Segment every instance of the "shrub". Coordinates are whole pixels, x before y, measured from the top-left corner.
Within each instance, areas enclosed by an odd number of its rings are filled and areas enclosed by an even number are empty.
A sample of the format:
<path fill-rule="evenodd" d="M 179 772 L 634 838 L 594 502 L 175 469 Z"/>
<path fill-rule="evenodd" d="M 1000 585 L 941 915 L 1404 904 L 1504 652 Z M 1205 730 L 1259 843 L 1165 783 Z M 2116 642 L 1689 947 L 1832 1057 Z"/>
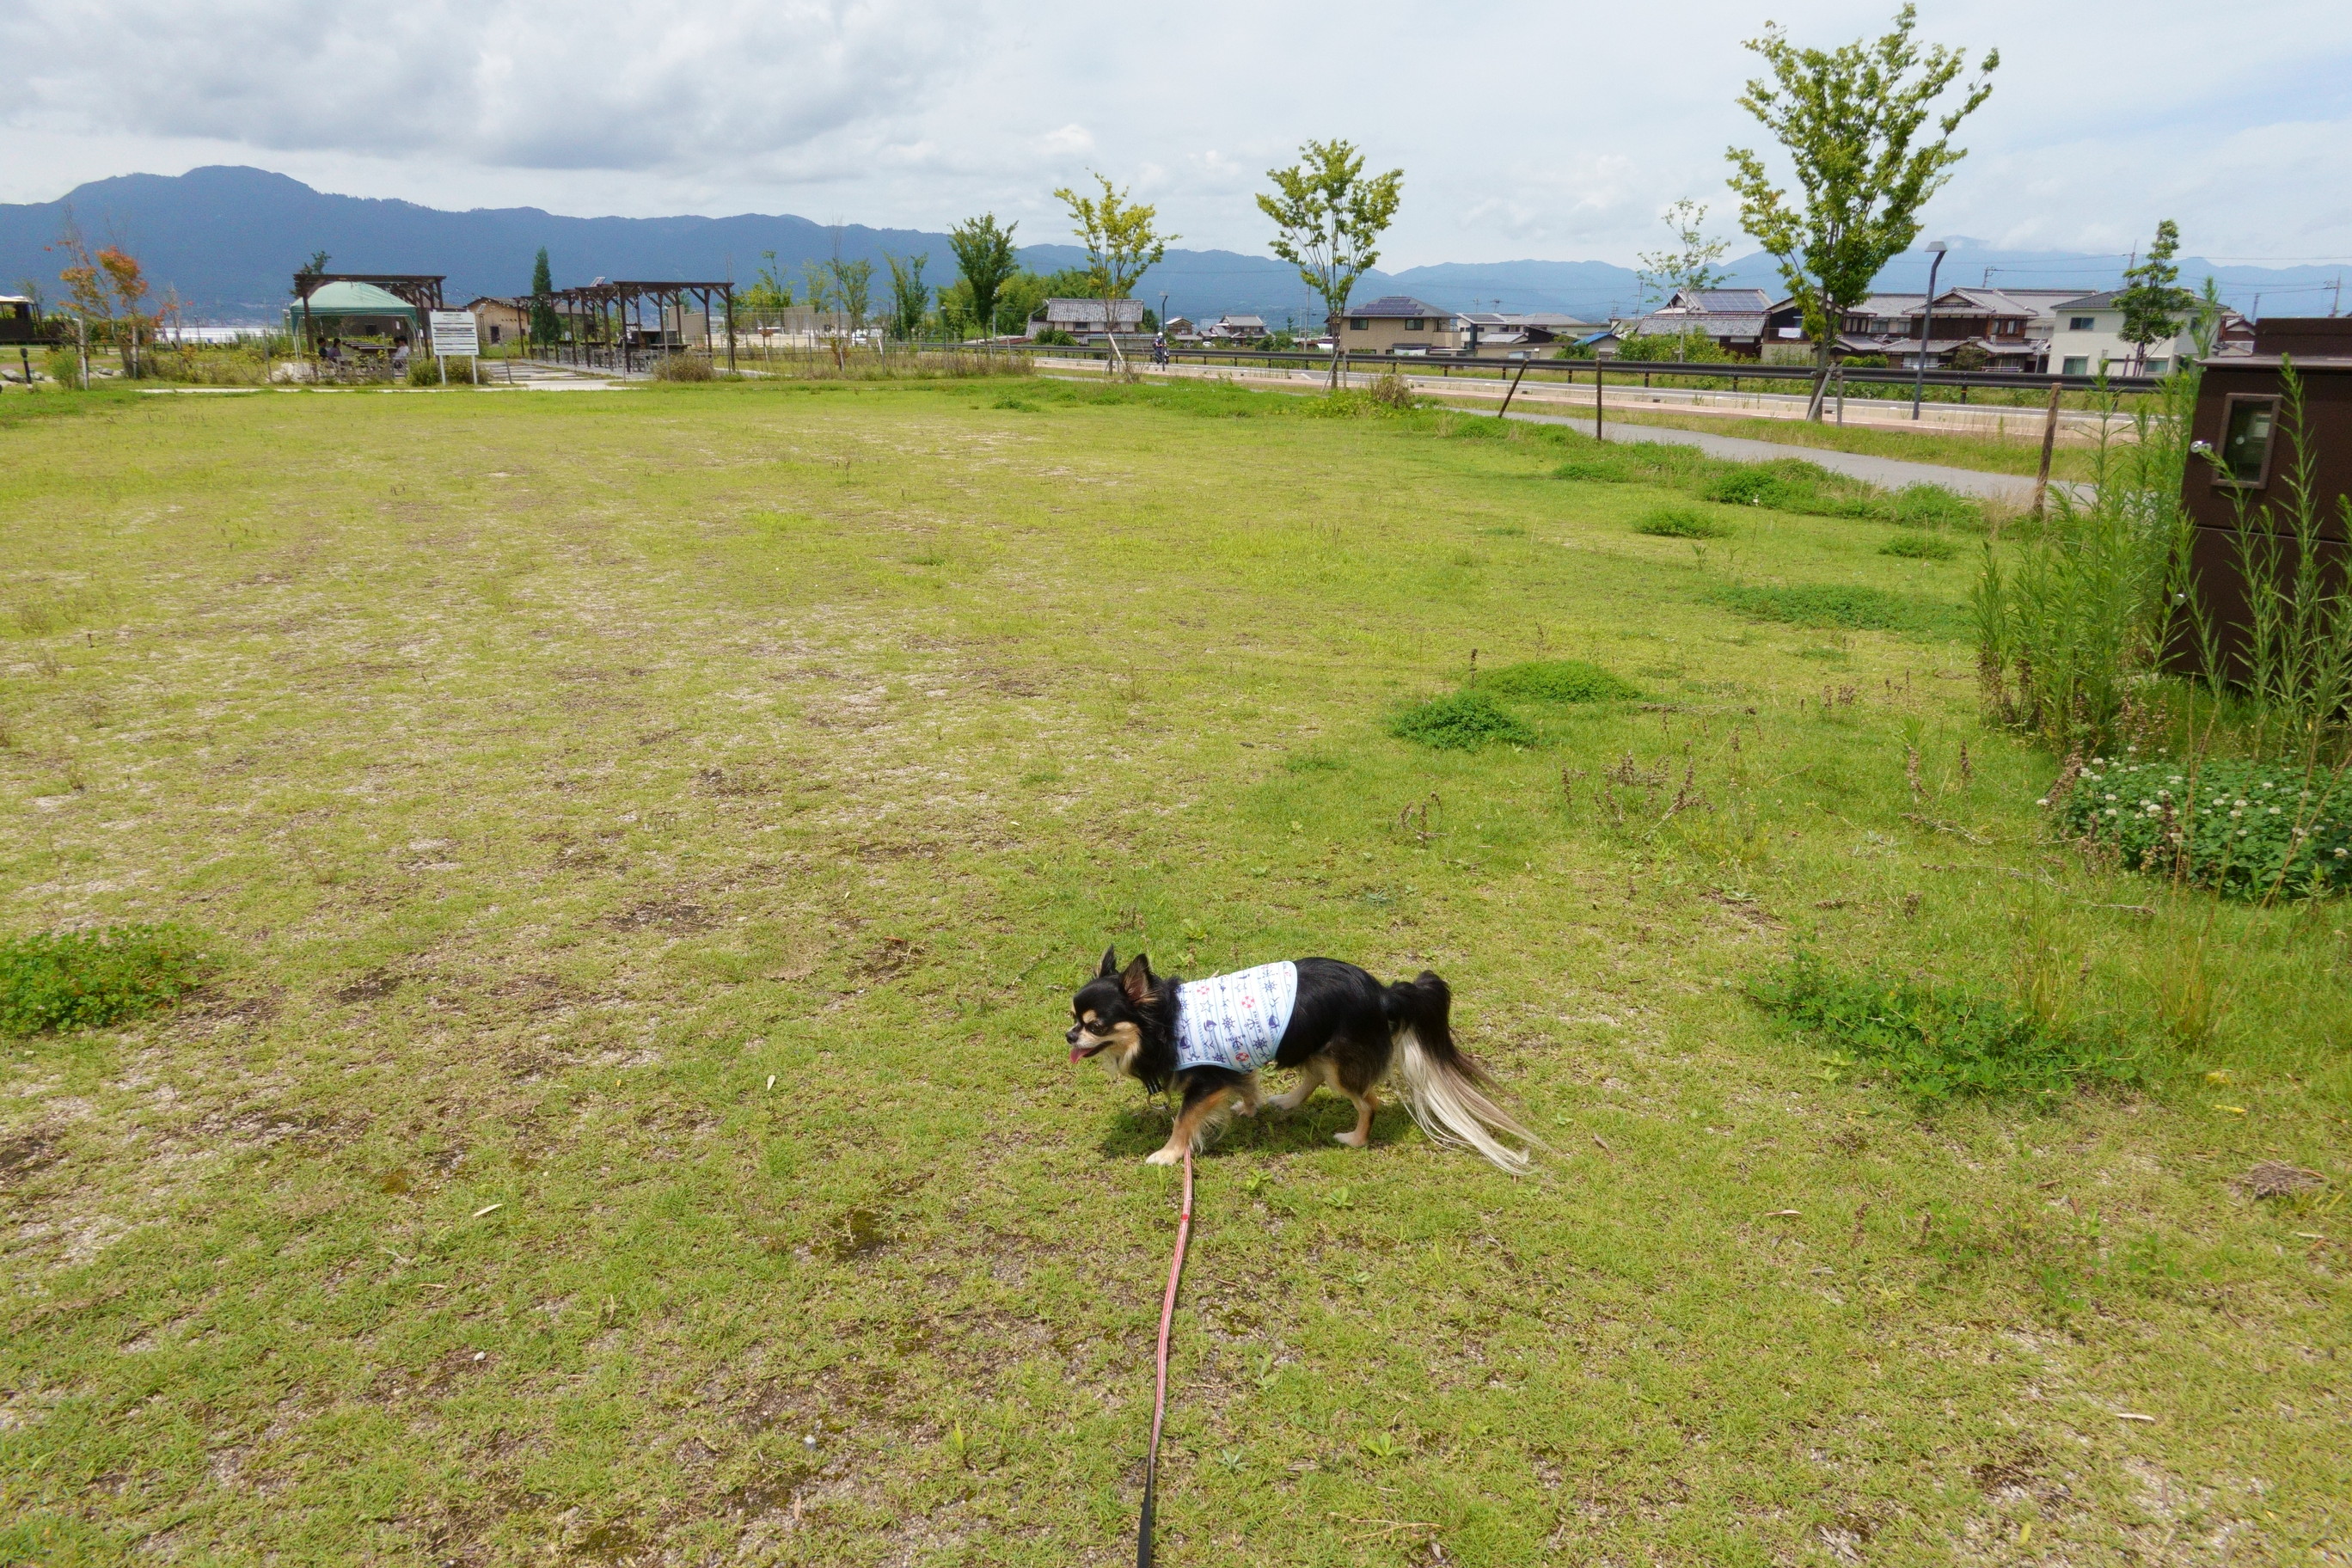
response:
<path fill-rule="evenodd" d="M 442 360 L 429 354 L 415 354 L 410 359 L 405 378 L 411 386 L 435 387 L 442 384 Z M 448 385 L 473 385 L 475 379 L 474 360 L 451 356 L 446 359 Z"/>
<path fill-rule="evenodd" d="M 1522 745 L 1537 744 L 1537 737 L 1527 725 L 1497 706 L 1489 697 L 1475 689 L 1440 696 L 1413 705 L 1399 712 L 1389 725 L 1391 735 L 1436 749 L 1474 750 L 1496 742 Z"/>
<path fill-rule="evenodd" d="M 1898 1088 L 1927 1105 L 1963 1096 L 2058 1095 L 2086 1079 L 2129 1084 L 2142 1077 L 2140 1066 L 2112 1037 L 2050 1024 L 2005 1001 L 1969 991 L 1879 973 L 1839 972 L 1801 949 L 1779 976 L 1751 984 L 1750 998 L 1822 1044 L 1832 1074 L 1854 1068 L 1884 1073 Z"/>
<path fill-rule="evenodd" d="M 2169 874 L 2177 869 L 2188 880 L 2241 897 L 2304 896 L 2352 888 L 2352 784 L 2339 776 L 2258 763 L 2208 761 L 2195 767 L 2168 761 L 2120 763 L 2094 758 L 2091 766 L 2049 797 L 2059 826 L 2067 836 L 2112 847 L 2129 868 Z"/>
<path fill-rule="evenodd" d="M 1639 688 L 1599 666 L 1580 660 L 1528 661 L 1504 667 L 1478 679 L 1476 691 L 1538 701 L 1576 703 L 1631 700 L 1643 696 Z"/>
<path fill-rule="evenodd" d="M 42 373 L 52 381 L 61 385 L 79 387 L 80 364 L 78 351 L 70 346 L 51 347 L 43 357 Z"/>
<path fill-rule="evenodd" d="M 1785 587 L 1727 586 L 1716 591 L 1715 598 L 1731 609 L 1752 617 L 1809 626 L 1863 630 L 1920 631 L 1935 629 L 1945 617 L 1905 596 L 1865 586 L 1819 584 Z"/>
<path fill-rule="evenodd" d="M 170 1002 L 198 984 L 218 966 L 199 937 L 166 925 L 131 925 L 93 931 L 46 933 L 0 942 L 0 1037 L 103 1026 L 133 1017 Z"/>
<path fill-rule="evenodd" d="M 651 375 L 656 381 L 680 383 L 707 383 L 717 379 L 717 374 L 708 356 L 689 351 L 665 353 L 652 367 Z"/>
<path fill-rule="evenodd" d="M 1889 539 L 1880 546 L 1879 553 L 1906 559 L 1935 561 L 1948 561 L 1957 555 L 1959 547 L 1955 542 L 1942 534 L 1908 532 Z"/>
<path fill-rule="evenodd" d="M 1066 331 L 1055 328 L 1046 328 L 1037 332 L 1032 342 L 1038 346 L 1076 346 L 1076 338 Z"/>
<path fill-rule="evenodd" d="M 1899 491 L 1886 502 L 1882 512 L 1886 520 L 1906 527 L 1931 528 L 1981 528 L 1985 517 L 1979 503 L 1936 484 L 1917 484 Z"/>
<path fill-rule="evenodd" d="M 1652 510 L 1634 522 L 1633 531 L 1651 536 L 1702 540 L 1724 537 L 1733 531 L 1728 526 L 1692 508 L 1669 506 Z"/>

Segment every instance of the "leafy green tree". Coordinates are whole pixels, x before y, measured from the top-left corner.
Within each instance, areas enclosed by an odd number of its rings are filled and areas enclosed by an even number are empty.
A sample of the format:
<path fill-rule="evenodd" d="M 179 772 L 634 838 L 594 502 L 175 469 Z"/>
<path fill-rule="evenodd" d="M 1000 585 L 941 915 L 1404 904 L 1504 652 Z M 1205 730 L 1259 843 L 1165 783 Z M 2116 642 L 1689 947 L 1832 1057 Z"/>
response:
<path fill-rule="evenodd" d="M 1401 198 L 1402 169 L 1367 177 L 1363 174 L 1364 157 L 1345 140 L 1310 141 L 1302 145 L 1300 162 L 1287 168 L 1267 171 L 1277 191 L 1256 195 L 1256 205 L 1277 225 L 1270 247 L 1276 256 L 1297 268 L 1303 280 L 1327 305 L 1327 327 L 1334 338 L 1329 384 L 1336 389 L 1341 363 L 1340 322 L 1354 285 L 1378 260 L 1377 240 L 1393 220 Z"/>
<path fill-rule="evenodd" d="M 1019 269 L 1012 237 L 1018 223 L 999 226 L 992 213 L 965 220 L 950 230 L 949 243 L 968 293 L 971 321 L 978 323 L 985 335 L 998 320 L 997 297 L 1002 285 Z"/>
<path fill-rule="evenodd" d="M 1920 233 L 1919 209 L 1946 183 L 1965 151 L 1950 145 L 1958 125 L 1988 99 L 1999 51 L 1988 51 L 1958 105 L 1936 116 L 1935 104 L 1966 68 L 1962 49 L 1916 44 L 1916 5 L 1905 4 L 1889 32 L 1871 45 L 1859 41 L 1831 50 L 1798 47 L 1774 23 L 1745 46 L 1764 58 L 1771 78 L 1751 79 L 1738 100 L 1784 147 L 1804 195 L 1799 205 L 1776 184 L 1755 151 L 1728 149 L 1743 226 L 1774 258 L 1816 346 L 1817 372 L 1808 417 L 1821 419 L 1837 327 L 1846 310 L 1864 298 L 1886 262 L 1907 248 Z"/>
<path fill-rule="evenodd" d="M 2118 336 L 2135 347 L 2133 364 L 2135 374 L 2146 365 L 2151 346 L 2175 339 L 2199 302 L 2197 295 L 2178 285 L 2179 270 L 2174 260 L 2180 241 L 2178 225 L 2169 218 L 2160 221 L 2146 259 L 2125 270 L 2126 287 L 2117 293 L 2115 302 L 2125 318 Z"/>
<path fill-rule="evenodd" d="M 535 258 L 530 285 L 530 337 L 539 344 L 552 344 L 560 335 L 560 327 L 551 300 L 553 289 L 549 254 L 545 247 L 540 247 Z"/>
<path fill-rule="evenodd" d="M 761 252 L 764 264 L 760 268 L 755 280 L 737 296 L 737 303 L 746 310 L 768 312 L 780 311 L 790 308 L 793 302 L 792 286 L 782 278 L 775 250 L 768 249 Z"/>
<path fill-rule="evenodd" d="M 837 256 L 827 263 L 837 307 L 846 315 L 849 328 L 854 332 L 863 329 L 870 316 L 871 287 L 875 266 L 871 260 L 845 261 Z"/>
<path fill-rule="evenodd" d="M 1661 216 L 1674 233 L 1679 248 L 1639 256 L 1643 268 L 1638 275 L 1645 298 L 1669 299 L 1676 290 L 1701 291 L 1722 287 L 1729 276 L 1717 266 L 1727 252 L 1728 241 L 1705 238 L 1703 225 L 1707 207 L 1686 197 L 1672 205 Z"/>
<path fill-rule="evenodd" d="M 916 336 L 924 320 L 929 294 L 922 282 L 922 274 L 929 258 L 922 254 L 904 258 L 886 253 L 885 259 L 890 273 L 891 302 L 889 325 L 892 335 L 902 340 L 910 340 Z"/>
<path fill-rule="evenodd" d="M 1024 269 L 1006 279 L 999 289 L 992 330 L 1000 334 L 1023 332 L 1048 298 L 1057 297 L 1055 280 Z M 1084 289 L 1084 273 L 1077 273 L 1077 288 Z M 1066 297 L 1071 290 L 1065 286 L 1061 297 Z"/>
<path fill-rule="evenodd" d="M 1100 188 L 1098 196 L 1089 196 L 1066 186 L 1054 193 L 1068 207 L 1075 233 L 1087 250 L 1092 292 L 1106 302 L 1106 331 L 1112 326 L 1109 300 L 1131 297 L 1132 285 L 1147 269 L 1163 258 L 1168 242 L 1181 237 L 1158 233 L 1155 205 L 1131 203 L 1125 190 L 1115 186 L 1108 176 L 1090 171 Z M 1121 359 L 1115 332 L 1108 332 L 1113 360 Z"/>

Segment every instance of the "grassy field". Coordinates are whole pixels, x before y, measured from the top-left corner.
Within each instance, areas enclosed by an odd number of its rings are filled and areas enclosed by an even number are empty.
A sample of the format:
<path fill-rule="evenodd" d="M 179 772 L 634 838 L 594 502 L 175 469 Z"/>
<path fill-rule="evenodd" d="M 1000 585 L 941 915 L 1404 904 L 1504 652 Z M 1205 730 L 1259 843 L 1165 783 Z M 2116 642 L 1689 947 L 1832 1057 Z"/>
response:
<path fill-rule="evenodd" d="M 1887 524 L 1785 515 L 1595 477 L 1572 433 L 1445 416 L 1321 419 L 1294 397 L 1042 384 L 671 387 L 613 395 L 366 394 L 0 398 L 0 934 L 166 919 L 211 933 L 228 966 L 198 998 L 130 1026 L 5 1041 L 5 1331 L 0 1342 L 0 1563 L 1107 1564 L 1129 1561 L 1176 1176 L 1140 1163 L 1166 1125 L 1136 1089 L 1066 1063 L 1066 998 L 1108 942 L 1183 974 L 1314 952 L 1453 982 L 1458 1029 L 1553 1147 L 1525 1180 L 1431 1146 L 1392 1109 L 1366 1152 L 1336 1147 L 1342 1101 L 1234 1125 L 1202 1161 L 1160 1501 L 1165 1563 L 2312 1563 L 2352 1557 L 2346 1226 L 2352 976 L 2342 907 L 2218 908 L 2053 846 L 2035 805 L 2053 763 L 1977 725 L 1966 597 L 1971 561 L 1893 557 Z M 2108 1031 L 2140 1056 L 2144 1085 L 1932 1108 L 1748 999 L 1801 946 L 1829 963 L 2027 997 L 2047 1021 Z M 1597 662 L 1643 700 L 1517 709 L 1534 744 L 1433 752 L 1391 735 L 1397 709 L 1517 661 Z M 2320 1172 L 2324 1189 L 2257 1200 L 2239 1179 L 2265 1158 Z M 1719 519 L 1712 540 L 1635 532 L 1666 504 Z"/>

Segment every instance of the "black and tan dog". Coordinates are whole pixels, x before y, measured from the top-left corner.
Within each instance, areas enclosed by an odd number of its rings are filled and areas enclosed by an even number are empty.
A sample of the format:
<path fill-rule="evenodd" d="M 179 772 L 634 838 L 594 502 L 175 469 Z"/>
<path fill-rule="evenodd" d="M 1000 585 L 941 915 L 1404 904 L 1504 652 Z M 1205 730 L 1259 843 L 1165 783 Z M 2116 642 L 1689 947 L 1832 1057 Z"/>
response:
<path fill-rule="evenodd" d="M 1267 1065 L 1297 1069 L 1297 1084 L 1266 1103 L 1288 1111 L 1326 1084 L 1354 1102 L 1356 1127 L 1334 1135 L 1343 1144 L 1361 1148 L 1370 1142 L 1378 1087 L 1392 1071 L 1406 1106 L 1433 1142 L 1471 1148 L 1509 1173 L 1524 1172 L 1531 1154 L 1500 1142 L 1497 1132 L 1539 1147 L 1536 1137 L 1490 1097 L 1491 1079 L 1451 1038 L 1449 987 L 1433 972 L 1386 987 L 1362 968 L 1339 961 L 1314 957 L 1194 983 L 1154 975 L 1140 953 L 1121 970 L 1114 950 L 1105 952 L 1097 976 L 1076 993 L 1067 1039 L 1073 1062 L 1107 1053 L 1115 1070 L 1139 1080 L 1149 1091 L 1176 1090 L 1181 1101 L 1170 1141 L 1148 1158 L 1153 1163 L 1176 1163 L 1222 1113 L 1253 1114 L 1261 1101 L 1256 1069 Z M 1230 1027 L 1207 1014 L 1244 1017 Z"/>

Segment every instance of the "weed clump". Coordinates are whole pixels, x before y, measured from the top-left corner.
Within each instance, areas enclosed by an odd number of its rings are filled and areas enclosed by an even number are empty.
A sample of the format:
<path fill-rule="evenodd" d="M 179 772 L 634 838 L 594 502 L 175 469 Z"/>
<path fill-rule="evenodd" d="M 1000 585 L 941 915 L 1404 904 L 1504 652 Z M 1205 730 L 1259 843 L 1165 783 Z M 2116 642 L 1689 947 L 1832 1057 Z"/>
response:
<path fill-rule="evenodd" d="M 196 934 L 168 925 L 131 925 L 92 931 L 42 933 L 0 942 L 0 1036 L 19 1036 L 104 1026 L 131 1018 L 170 1003 L 197 985 L 217 968 L 217 962 Z"/>
<path fill-rule="evenodd" d="M 2171 874 L 2240 898 L 2303 897 L 2352 889 L 2352 784 L 2323 772 L 2310 776 L 2297 767 L 2210 760 L 2193 770 L 2173 762 L 2116 763 L 2095 758 L 2091 766 L 2048 801 L 2061 831 L 2068 837 L 2112 847 L 2126 868 Z"/>
<path fill-rule="evenodd" d="M 1750 998 L 1824 1046 L 1824 1066 L 1832 1079 L 1858 1070 L 1880 1074 L 1923 1104 L 1933 1105 L 1964 1097 L 2058 1096 L 2086 1080 L 2129 1084 L 2143 1077 L 2139 1063 L 2113 1038 L 2053 1024 L 2005 1001 L 1968 990 L 1873 973 L 1840 972 L 1801 949 L 1778 976 L 1750 984 Z"/>
<path fill-rule="evenodd" d="M 1882 511 L 1885 520 L 1905 527 L 1928 529 L 1978 529 L 1984 525 L 1984 513 L 1979 504 L 1940 486 L 1930 484 L 1912 484 L 1885 501 Z"/>
<path fill-rule="evenodd" d="M 666 354 L 656 363 L 651 373 L 654 379 L 666 382 L 688 383 L 705 383 L 717 379 L 717 372 L 709 358 L 692 352 L 679 352 Z"/>
<path fill-rule="evenodd" d="M 1532 747 L 1538 736 L 1522 721 L 1499 707 L 1483 691 L 1473 689 L 1433 698 L 1402 710 L 1391 721 L 1389 731 L 1394 736 L 1439 750 L 1475 750 L 1496 742 Z"/>
<path fill-rule="evenodd" d="M 1728 526 L 1693 508 L 1668 506 L 1651 510 L 1633 523 L 1633 531 L 1641 534 L 1657 537 L 1704 540 L 1727 537 L 1732 531 Z"/>
<path fill-rule="evenodd" d="M 1890 539 L 1880 546 L 1878 553 L 1897 558 L 1940 562 L 1954 559 L 1959 549 L 1955 541 L 1937 533 L 1906 532 Z"/>
<path fill-rule="evenodd" d="M 1715 590 L 1715 599 L 1736 612 L 1756 618 L 1807 626 L 1862 630 L 1930 632 L 1943 629 L 1944 616 L 1909 598 L 1868 586 L 1815 584 L 1783 587 L 1727 586 Z"/>
<path fill-rule="evenodd" d="M 1528 661 L 1505 667 L 1480 678 L 1475 689 L 1486 694 L 1549 702 L 1580 703 L 1632 700 L 1643 696 L 1640 689 L 1607 669 L 1582 660 Z"/>

